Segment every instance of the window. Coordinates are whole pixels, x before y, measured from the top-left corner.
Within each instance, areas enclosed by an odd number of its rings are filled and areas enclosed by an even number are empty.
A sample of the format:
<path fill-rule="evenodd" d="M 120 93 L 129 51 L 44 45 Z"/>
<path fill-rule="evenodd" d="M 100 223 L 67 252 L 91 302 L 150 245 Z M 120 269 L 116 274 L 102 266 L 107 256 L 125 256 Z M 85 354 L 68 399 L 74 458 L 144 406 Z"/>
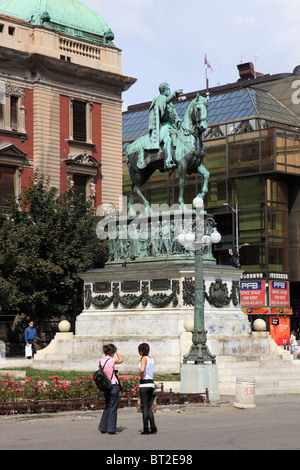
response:
<path fill-rule="evenodd" d="M 85 102 L 73 100 L 73 138 L 74 140 L 86 142 L 87 140 L 87 131 L 86 112 L 86 108 L 87 104 Z"/>
<path fill-rule="evenodd" d="M 10 99 L 10 126 L 11 130 L 16 131 L 18 130 L 18 106 L 19 98 L 15 96 L 11 96 Z"/>
<path fill-rule="evenodd" d="M 3 128 L 4 126 L 4 105 L 0 103 L 0 128 Z"/>
<path fill-rule="evenodd" d="M 222 181 L 211 181 L 209 184 L 209 191 L 207 197 L 207 204 L 208 206 L 219 205 L 225 202 L 226 202 L 226 181 L 224 180 Z"/>
<path fill-rule="evenodd" d="M 77 193 L 83 195 L 86 200 L 87 179 L 88 178 L 84 175 L 75 174 L 74 173 L 73 178 L 74 187 Z"/>
<path fill-rule="evenodd" d="M 246 205 L 244 210 L 241 204 L 239 207 L 239 239 L 240 243 L 249 243 L 251 244 L 256 243 L 260 243 L 265 241 L 265 229 L 264 210 L 248 210 Z"/>
<path fill-rule="evenodd" d="M 97 176 L 101 165 L 93 156 L 88 154 L 86 150 L 81 153 L 76 154 L 70 156 L 66 161 L 67 171 L 67 175 L 70 181 L 77 193 L 83 195 L 86 200 L 95 200 L 96 192 L 96 188 L 95 179 Z"/>
<path fill-rule="evenodd" d="M 79 142 L 83 142 L 93 145 L 92 140 L 92 112 L 93 104 L 90 102 L 77 99 L 70 98 L 70 108 L 69 112 L 70 124 L 69 133 L 71 141 Z"/>
<path fill-rule="evenodd" d="M 20 149 L 14 145 L 10 143 L 2 142 L 0 148 L 0 206 L 6 205 L 11 196 L 19 196 L 21 189 L 21 178 L 22 170 L 26 163 L 26 154 Z"/>
<path fill-rule="evenodd" d="M 268 210 L 268 233 L 270 241 L 274 243 L 282 242 L 282 238 L 288 239 L 288 211 L 282 211 Z"/>
<path fill-rule="evenodd" d="M 259 158 L 260 154 L 259 149 L 259 134 L 257 138 L 246 140 L 243 134 L 237 135 L 228 138 L 229 166 L 230 176 L 236 176 L 247 171 L 251 172 L 251 173 L 259 171 Z"/>
<path fill-rule="evenodd" d="M 242 267 L 245 271 L 265 271 L 266 265 L 265 246 L 256 246 L 252 245 L 247 247 L 247 249 L 240 249 L 240 263 Z"/>
<path fill-rule="evenodd" d="M 267 179 L 267 195 L 268 205 L 272 207 L 277 208 L 284 209 L 288 207 L 288 184 L 285 182 L 278 181 L 270 179 Z"/>
<path fill-rule="evenodd" d="M 61 60 L 71 62 L 71 57 L 63 55 L 60 55 L 60 58 Z"/>
<path fill-rule="evenodd" d="M 205 146 L 207 154 L 204 163 L 211 175 L 222 173 L 225 177 L 226 173 L 226 143 L 224 139 L 219 139 L 215 141 L 209 141 L 205 142 Z"/>
<path fill-rule="evenodd" d="M 25 90 L 13 84 L 0 81 L 0 129 L 4 129 L 4 130 L 22 133 L 26 134 L 25 125 L 25 116 L 26 112 L 25 107 Z"/>
<path fill-rule="evenodd" d="M 268 252 L 268 258 L 269 270 L 272 271 L 284 272 L 288 271 L 288 247 L 286 246 L 270 246 Z"/>
<path fill-rule="evenodd" d="M 299 167 L 300 144 L 300 141 L 299 134 L 294 134 L 287 132 L 286 135 L 286 155 L 287 171 L 291 172 L 295 172 L 299 174 L 299 171 L 293 169 L 293 167 Z"/>
<path fill-rule="evenodd" d="M 15 32 L 15 28 L 11 26 L 9 26 L 8 30 L 8 34 L 12 36 L 14 36 Z"/>
<path fill-rule="evenodd" d="M 264 171 L 274 169 L 274 139 L 273 130 L 262 130 L 261 133 L 261 163 Z"/>
<path fill-rule="evenodd" d="M 3 166 L 0 166 L 0 207 L 3 207 L 6 203 L 6 202 L 10 197 L 14 195 L 15 179 L 15 168 Z"/>
<path fill-rule="evenodd" d="M 259 203 L 265 201 L 265 194 L 264 179 L 260 176 L 253 176 L 251 177 L 235 179 L 234 182 L 234 187 L 236 200 L 235 202 L 240 204 Z"/>

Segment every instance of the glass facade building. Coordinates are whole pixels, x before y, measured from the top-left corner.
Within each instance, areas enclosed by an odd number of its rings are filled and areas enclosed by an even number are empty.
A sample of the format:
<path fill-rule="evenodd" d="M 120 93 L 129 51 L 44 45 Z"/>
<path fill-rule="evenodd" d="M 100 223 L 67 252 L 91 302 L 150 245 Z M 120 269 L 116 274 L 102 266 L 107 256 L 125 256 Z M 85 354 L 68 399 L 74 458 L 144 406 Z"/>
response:
<path fill-rule="evenodd" d="M 213 253 L 219 264 L 231 264 L 231 249 L 238 244 L 240 248 L 240 264 L 246 279 L 260 278 L 266 281 L 265 307 L 270 307 L 268 288 L 272 278 L 287 280 L 290 284 L 291 297 L 288 305 L 281 309 L 283 314 L 291 314 L 291 305 L 296 309 L 300 306 L 299 294 L 300 286 L 300 268 L 299 255 L 300 251 L 299 222 L 300 201 L 299 197 L 300 165 L 300 118 L 268 91 L 260 87 L 249 86 L 247 80 L 234 85 L 210 90 L 207 122 L 209 127 L 203 136 L 207 154 L 204 161 L 204 165 L 210 173 L 209 188 L 205 203 L 206 209 L 216 220 L 222 239 Z M 178 198 L 178 171 L 167 173 L 156 172 L 143 188 L 143 192 L 151 204 L 176 203 Z M 130 141 L 148 133 L 148 110 L 150 103 L 146 103 L 130 107 L 123 114 L 123 150 Z M 202 175 L 189 175 L 186 180 L 185 195 L 185 204 L 191 204 L 194 197 L 202 190 Z M 191 100 L 196 97 L 196 93 L 191 93 L 179 98 L 174 104 L 181 119 Z M 123 182 L 124 195 L 129 197 L 131 182 L 126 163 L 124 159 Z M 251 313 L 263 313 L 253 308 Z"/>

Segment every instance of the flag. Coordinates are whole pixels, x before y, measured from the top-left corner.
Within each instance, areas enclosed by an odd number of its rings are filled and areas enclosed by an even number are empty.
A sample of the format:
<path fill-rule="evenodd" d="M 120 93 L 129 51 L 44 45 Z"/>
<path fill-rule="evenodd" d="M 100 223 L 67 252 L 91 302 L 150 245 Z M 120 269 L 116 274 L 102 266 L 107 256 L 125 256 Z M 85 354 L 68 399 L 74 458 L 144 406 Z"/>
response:
<path fill-rule="evenodd" d="M 212 73 L 213 71 L 213 70 L 209 62 L 208 61 L 206 55 L 205 58 L 205 63 L 206 69 L 210 69 L 211 71 Z"/>

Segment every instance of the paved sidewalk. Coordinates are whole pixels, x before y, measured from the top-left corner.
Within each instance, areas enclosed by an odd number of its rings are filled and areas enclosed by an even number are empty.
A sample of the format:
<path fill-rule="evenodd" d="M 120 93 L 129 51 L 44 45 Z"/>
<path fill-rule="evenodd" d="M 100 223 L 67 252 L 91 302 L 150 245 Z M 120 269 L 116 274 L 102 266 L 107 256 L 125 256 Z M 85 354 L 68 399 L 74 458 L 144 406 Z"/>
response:
<path fill-rule="evenodd" d="M 140 435 L 142 424 L 141 414 L 134 409 L 118 410 L 118 428 L 119 434 L 114 436 L 98 434 L 97 429 L 102 412 L 80 412 L 35 416 L 0 417 L 0 450 L 105 450 L 105 459 L 115 455 L 119 456 L 132 454 L 137 456 L 139 451 L 149 450 L 154 456 L 168 450 L 180 455 L 180 451 L 199 450 L 291 450 L 300 449 L 300 395 L 277 395 L 272 396 L 260 396 L 255 399 L 256 409 L 238 409 L 233 407 L 234 397 L 224 397 L 220 404 L 206 405 L 189 405 L 166 407 L 160 407 L 155 416 L 158 431 L 157 435 Z"/>

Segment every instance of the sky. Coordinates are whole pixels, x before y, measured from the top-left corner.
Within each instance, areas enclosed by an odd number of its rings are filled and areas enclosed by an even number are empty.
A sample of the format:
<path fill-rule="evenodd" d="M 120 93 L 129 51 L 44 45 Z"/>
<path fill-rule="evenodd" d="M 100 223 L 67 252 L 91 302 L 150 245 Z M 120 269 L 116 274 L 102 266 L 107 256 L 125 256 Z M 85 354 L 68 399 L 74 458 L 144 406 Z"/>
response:
<path fill-rule="evenodd" d="M 246 2 L 239 0 L 217 0 L 213 2 L 197 0 L 82 0 L 88 5 L 95 9 L 105 20 L 115 34 L 114 44 L 122 50 L 122 74 L 139 79 L 129 90 L 123 94 L 124 108 L 130 105 L 152 100 L 158 93 L 158 87 L 161 82 L 168 82 L 172 90 L 183 89 L 185 93 L 205 88 L 205 77 L 204 56 L 205 54 L 214 72 L 208 71 L 209 85 L 214 86 L 235 82 L 239 78 L 237 65 L 243 62 L 254 62 L 257 72 L 274 74 L 292 72 L 296 65 L 300 64 L 300 45 L 299 36 L 300 14 L 300 0 L 253 0 Z"/>
<path fill-rule="evenodd" d="M 300 0 L 251 0 L 247 2 L 242 0 L 217 0 L 211 1 L 195 0 L 80 0 L 98 12 L 102 16 L 114 33 L 114 44 L 122 50 L 122 64 L 123 74 L 138 80 L 123 96 L 125 110 L 128 105 L 149 101 L 159 94 L 158 87 L 161 82 L 168 82 L 172 90 L 182 89 L 186 93 L 205 88 L 205 77 L 204 56 L 205 54 L 214 72 L 208 71 L 209 85 L 214 86 L 235 82 L 239 78 L 237 65 L 243 62 L 253 62 L 257 72 L 274 74 L 292 72 L 300 62 L 300 45 L 299 36 L 300 14 Z"/>

